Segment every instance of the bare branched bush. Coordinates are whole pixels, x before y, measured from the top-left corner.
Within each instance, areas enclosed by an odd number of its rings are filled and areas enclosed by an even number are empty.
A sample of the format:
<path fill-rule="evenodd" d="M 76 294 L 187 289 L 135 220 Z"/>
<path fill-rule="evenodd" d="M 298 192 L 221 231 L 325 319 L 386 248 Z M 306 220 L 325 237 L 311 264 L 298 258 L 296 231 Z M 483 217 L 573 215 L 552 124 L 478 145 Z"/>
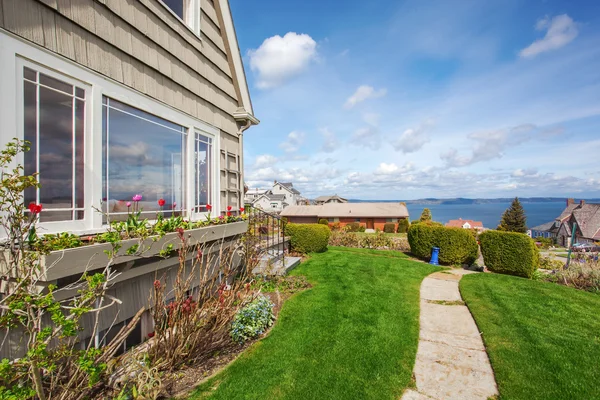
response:
<path fill-rule="evenodd" d="M 586 291 L 600 293 L 600 263 L 598 253 L 576 253 L 568 268 L 561 268 L 546 276 L 547 280 Z"/>

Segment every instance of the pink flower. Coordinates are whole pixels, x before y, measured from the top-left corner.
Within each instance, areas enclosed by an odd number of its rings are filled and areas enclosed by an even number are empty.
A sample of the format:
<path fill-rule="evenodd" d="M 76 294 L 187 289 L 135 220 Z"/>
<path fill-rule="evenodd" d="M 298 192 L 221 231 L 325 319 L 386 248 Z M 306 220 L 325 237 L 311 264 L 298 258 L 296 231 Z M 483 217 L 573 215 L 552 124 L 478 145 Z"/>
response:
<path fill-rule="evenodd" d="M 142 195 L 138 194 L 137 194 L 133 196 L 132 199 L 134 202 L 138 202 L 142 200 Z"/>
<path fill-rule="evenodd" d="M 223 214 L 222 216 L 221 214 L 219 217 L 220 220 L 223 220 L 224 218 Z"/>
<path fill-rule="evenodd" d="M 128 208 L 131 207 L 131 202 L 128 201 L 126 204 L 126 205 Z"/>
<path fill-rule="evenodd" d="M 166 202 L 165 200 L 161 198 L 161 199 L 158 200 L 158 204 L 161 208 L 162 207 L 164 206 Z"/>
<path fill-rule="evenodd" d="M 174 210 L 176 208 L 177 204 L 176 202 L 173 202 L 172 207 Z"/>

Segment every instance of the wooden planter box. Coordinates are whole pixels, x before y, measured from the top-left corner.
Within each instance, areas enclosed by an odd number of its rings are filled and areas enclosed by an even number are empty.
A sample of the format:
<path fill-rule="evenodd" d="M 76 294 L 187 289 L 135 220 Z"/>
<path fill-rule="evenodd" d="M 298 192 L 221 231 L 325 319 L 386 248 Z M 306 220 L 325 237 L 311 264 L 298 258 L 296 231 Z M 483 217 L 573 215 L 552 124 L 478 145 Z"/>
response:
<path fill-rule="evenodd" d="M 41 264 L 43 271 L 44 281 L 49 282 L 60 278 L 85 272 L 105 268 L 109 262 L 109 256 L 105 253 L 113 251 L 113 245 L 109 243 L 101 243 L 69 249 L 54 251 L 42 257 Z M 111 263 L 115 265 L 144 258 L 157 256 L 162 250 L 166 250 L 171 243 L 174 251 L 178 250 L 182 244 L 177 232 L 167 234 L 160 239 L 156 236 L 145 239 L 132 239 L 120 241 L 121 246 Z M 209 242 L 218 241 L 246 233 L 248 226 L 248 221 L 241 221 L 226 224 L 209 226 L 185 231 L 186 242 L 189 247 Z M 134 254 L 128 255 L 127 250 L 136 245 L 140 246 Z"/>

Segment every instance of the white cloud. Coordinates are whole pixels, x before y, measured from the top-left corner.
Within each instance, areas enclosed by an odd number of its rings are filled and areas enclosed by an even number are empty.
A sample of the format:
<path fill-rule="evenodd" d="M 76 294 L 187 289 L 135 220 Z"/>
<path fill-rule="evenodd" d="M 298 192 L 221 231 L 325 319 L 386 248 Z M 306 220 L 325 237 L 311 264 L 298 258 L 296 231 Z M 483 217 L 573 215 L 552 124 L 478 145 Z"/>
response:
<path fill-rule="evenodd" d="M 267 89 L 279 86 L 291 78 L 303 72 L 317 56 L 317 44 L 308 34 L 298 34 L 294 32 L 289 32 L 283 36 L 276 35 L 266 39 L 258 49 L 248 51 L 251 70 L 257 73 L 258 77 L 256 86 L 261 89 Z"/>
<path fill-rule="evenodd" d="M 366 113 L 364 114 L 363 115 L 363 121 L 368 124 L 372 126 L 379 126 L 379 123 L 381 115 L 377 113 Z"/>
<path fill-rule="evenodd" d="M 507 129 L 502 129 L 493 131 L 477 132 L 468 135 L 468 138 L 476 142 L 471 152 L 471 156 L 460 155 L 456 149 L 452 148 L 447 151 L 442 153 L 439 157 L 445 162 L 447 167 L 461 167 L 470 165 L 475 163 L 503 157 L 504 153 L 507 149 L 521 144 L 533 138 L 536 126 L 532 124 L 523 124 Z"/>
<path fill-rule="evenodd" d="M 541 30 L 547 29 L 544 38 L 536 40 L 532 44 L 520 51 L 520 56 L 524 58 L 534 57 L 541 53 L 557 49 L 562 47 L 574 40 L 578 34 L 577 24 L 566 14 L 556 16 L 551 19 L 547 17 L 537 22 L 536 29 Z"/>
<path fill-rule="evenodd" d="M 378 174 L 392 174 L 398 171 L 398 167 L 396 164 L 392 163 L 388 164 L 384 163 L 380 163 L 375 173 Z"/>
<path fill-rule="evenodd" d="M 433 121 L 427 120 L 417 128 L 413 129 L 411 128 L 404 131 L 399 138 L 394 141 L 392 145 L 396 151 L 401 151 L 405 154 L 415 152 L 421 149 L 424 145 L 430 141 L 427 131 L 429 129 L 433 126 Z"/>
<path fill-rule="evenodd" d="M 274 165 L 278 161 L 277 157 L 268 154 L 258 155 L 255 161 L 254 167 L 257 168 L 263 168 L 268 167 Z"/>
<path fill-rule="evenodd" d="M 325 127 L 324 129 L 321 129 L 321 132 L 324 137 L 324 141 L 320 151 L 322 151 L 326 153 L 331 153 L 335 151 L 339 146 L 339 142 L 336 137 L 335 134 Z"/>
<path fill-rule="evenodd" d="M 344 107 L 349 109 L 353 107 L 357 104 L 364 101 L 369 99 L 373 99 L 385 96 L 387 93 L 387 89 L 383 88 L 376 91 L 373 87 L 366 85 L 360 85 L 357 89 L 353 95 L 348 98 L 344 106 Z"/>
<path fill-rule="evenodd" d="M 381 145 L 381 138 L 378 130 L 374 127 L 367 127 L 365 128 L 361 128 L 356 131 L 351 138 L 350 143 L 359 146 L 367 148 L 374 150 L 378 150 Z"/>
<path fill-rule="evenodd" d="M 293 131 L 288 136 L 286 141 L 283 142 L 278 146 L 286 152 L 289 153 L 297 151 L 304 142 L 305 135 L 303 132 Z"/>
<path fill-rule="evenodd" d="M 514 171 L 511 175 L 511 176 L 516 178 L 520 177 L 533 176 L 537 176 L 537 172 L 538 172 L 536 168 L 528 168 L 524 169 L 518 169 Z"/>

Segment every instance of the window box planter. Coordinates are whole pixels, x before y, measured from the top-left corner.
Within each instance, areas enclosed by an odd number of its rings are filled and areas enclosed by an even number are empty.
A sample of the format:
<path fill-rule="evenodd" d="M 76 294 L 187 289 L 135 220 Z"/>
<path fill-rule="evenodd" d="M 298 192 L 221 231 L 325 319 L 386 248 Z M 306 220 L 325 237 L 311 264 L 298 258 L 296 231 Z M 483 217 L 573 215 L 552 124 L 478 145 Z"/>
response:
<path fill-rule="evenodd" d="M 68 276 L 105 268 L 109 262 L 109 256 L 105 253 L 113 251 L 113 243 L 100 243 L 75 248 L 53 251 L 41 257 L 41 266 L 43 273 L 43 280 L 47 282 Z M 177 251 L 182 244 L 177 232 L 165 234 L 161 239 L 157 236 L 140 239 L 130 239 L 119 242 L 121 246 L 110 264 L 114 265 L 149 257 L 158 256 L 162 250 L 167 250 L 168 246 L 172 244 L 172 250 Z M 240 221 L 225 224 L 213 225 L 185 231 L 186 242 L 190 246 L 226 239 L 245 233 L 248 228 L 248 221 Z M 128 250 L 136 245 L 140 247 L 132 254 L 127 254 Z"/>

